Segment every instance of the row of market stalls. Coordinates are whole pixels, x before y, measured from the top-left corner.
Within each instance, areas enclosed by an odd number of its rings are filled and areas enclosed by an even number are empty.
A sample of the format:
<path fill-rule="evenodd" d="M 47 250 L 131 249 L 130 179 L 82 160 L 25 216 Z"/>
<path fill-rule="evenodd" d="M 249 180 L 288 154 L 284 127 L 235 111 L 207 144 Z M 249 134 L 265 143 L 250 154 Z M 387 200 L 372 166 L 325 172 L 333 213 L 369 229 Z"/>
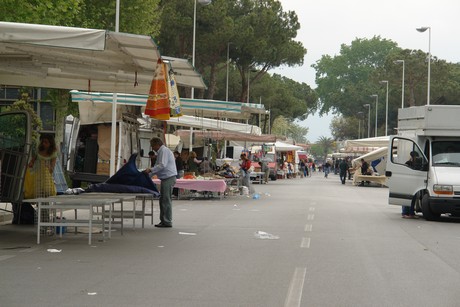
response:
<path fill-rule="evenodd" d="M 352 140 L 346 140 L 343 144 L 342 148 L 336 157 L 339 158 L 352 158 L 351 162 L 353 170 L 359 171 L 358 174 L 360 174 L 361 159 L 369 163 L 373 171 L 373 176 L 377 176 L 378 182 L 385 185 L 385 173 L 387 160 L 389 137 L 387 136 L 382 136 L 380 137 L 367 138 Z M 353 181 L 357 184 L 356 180 Z"/>
<path fill-rule="evenodd" d="M 148 94 L 157 73 L 160 63 L 166 63 L 169 70 L 173 72 L 177 86 L 201 89 L 206 88 L 200 74 L 196 72 L 187 60 L 160 55 L 158 47 L 151 37 L 100 30 L 18 23 L 0 22 L 0 84 L 5 85 L 53 88 L 71 90 L 72 101 L 80 103 L 82 118 L 81 125 L 93 123 L 107 124 L 111 123 L 112 127 L 125 120 L 124 113 L 132 113 L 141 117 L 143 112 L 133 112 L 135 107 L 144 107 L 148 99 Z M 263 105 L 212 100 L 180 98 L 182 113 L 182 117 L 172 117 L 166 121 L 168 126 L 174 126 L 174 134 L 182 140 L 185 148 L 193 149 L 194 144 L 199 144 L 205 140 L 229 140 L 243 142 L 244 146 L 277 141 L 273 135 L 263 135 L 259 127 L 246 124 L 252 114 L 256 114 L 260 117 L 270 115 Z M 120 145 L 116 148 L 116 143 L 121 144 L 121 134 L 132 134 L 132 129 L 123 129 L 110 129 L 110 136 L 105 132 L 102 138 L 106 141 L 104 146 L 110 146 L 110 156 L 102 159 L 106 161 L 118 161 L 110 165 L 110 174 L 114 173 L 128 157 L 129 150 Z M 96 113 L 95 108 L 104 110 Z"/>

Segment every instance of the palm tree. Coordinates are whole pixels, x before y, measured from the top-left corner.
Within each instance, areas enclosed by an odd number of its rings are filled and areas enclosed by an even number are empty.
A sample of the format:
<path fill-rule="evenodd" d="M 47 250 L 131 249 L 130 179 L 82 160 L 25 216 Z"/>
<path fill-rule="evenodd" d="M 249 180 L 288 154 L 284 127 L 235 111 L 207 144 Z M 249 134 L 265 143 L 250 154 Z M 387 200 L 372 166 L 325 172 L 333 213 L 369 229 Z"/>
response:
<path fill-rule="evenodd" d="M 322 149 L 321 151 L 325 160 L 326 160 L 328 153 L 332 152 L 332 151 L 334 147 L 334 143 L 335 143 L 333 139 L 328 137 L 321 136 L 317 139 L 319 140 L 315 143 Z"/>

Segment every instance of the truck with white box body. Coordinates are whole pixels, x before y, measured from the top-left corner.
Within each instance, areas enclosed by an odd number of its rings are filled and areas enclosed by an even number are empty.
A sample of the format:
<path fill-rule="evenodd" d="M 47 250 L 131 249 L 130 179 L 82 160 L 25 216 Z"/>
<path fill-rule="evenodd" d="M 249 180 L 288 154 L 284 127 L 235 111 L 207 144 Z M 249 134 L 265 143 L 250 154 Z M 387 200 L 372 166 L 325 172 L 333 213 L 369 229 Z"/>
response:
<path fill-rule="evenodd" d="M 389 194 L 389 204 L 405 206 L 414 205 L 416 211 L 421 212 L 426 220 L 437 220 L 441 214 L 448 214 L 452 216 L 460 216 L 460 105 L 426 105 L 422 106 L 405 108 L 398 111 L 398 134 L 390 137 L 386 174 L 388 180 Z"/>

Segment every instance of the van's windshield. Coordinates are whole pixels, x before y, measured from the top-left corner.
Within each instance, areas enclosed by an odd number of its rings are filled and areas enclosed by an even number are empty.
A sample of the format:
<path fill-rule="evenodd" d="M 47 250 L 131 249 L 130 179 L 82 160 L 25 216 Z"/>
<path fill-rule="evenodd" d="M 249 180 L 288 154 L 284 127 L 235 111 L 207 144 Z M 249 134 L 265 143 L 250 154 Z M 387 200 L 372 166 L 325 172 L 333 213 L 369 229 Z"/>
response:
<path fill-rule="evenodd" d="M 433 166 L 459 167 L 460 167 L 460 141 L 433 141 L 432 144 L 432 150 Z"/>

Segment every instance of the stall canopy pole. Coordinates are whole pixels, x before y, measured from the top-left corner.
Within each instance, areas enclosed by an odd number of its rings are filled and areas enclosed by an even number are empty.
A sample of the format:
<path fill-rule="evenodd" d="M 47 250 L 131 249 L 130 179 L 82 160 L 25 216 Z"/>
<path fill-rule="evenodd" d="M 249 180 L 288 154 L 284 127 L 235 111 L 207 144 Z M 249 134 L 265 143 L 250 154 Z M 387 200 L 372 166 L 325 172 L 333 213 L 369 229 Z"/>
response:
<path fill-rule="evenodd" d="M 116 164 L 117 164 L 115 160 L 115 150 L 116 132 L 117 104 L 117 93 L 113 92 L 112 111 L 112 117 L 111 138 L 110 161 L 110 176 L 113 176 L 115 174 Z M 120 0 L 116 0 L 116 13 L 115 32 L 119 32 L 119 16 L 120 4 Z"/>
<path fill-rule="evenodd" d="M 192 142 L 193 138 L 193 127 L 190 127 L 190 132 L 189 141 L 190 143 L 189 148 L 189 152 L 192 152 L 193 150 L 193 146 Z"/>

